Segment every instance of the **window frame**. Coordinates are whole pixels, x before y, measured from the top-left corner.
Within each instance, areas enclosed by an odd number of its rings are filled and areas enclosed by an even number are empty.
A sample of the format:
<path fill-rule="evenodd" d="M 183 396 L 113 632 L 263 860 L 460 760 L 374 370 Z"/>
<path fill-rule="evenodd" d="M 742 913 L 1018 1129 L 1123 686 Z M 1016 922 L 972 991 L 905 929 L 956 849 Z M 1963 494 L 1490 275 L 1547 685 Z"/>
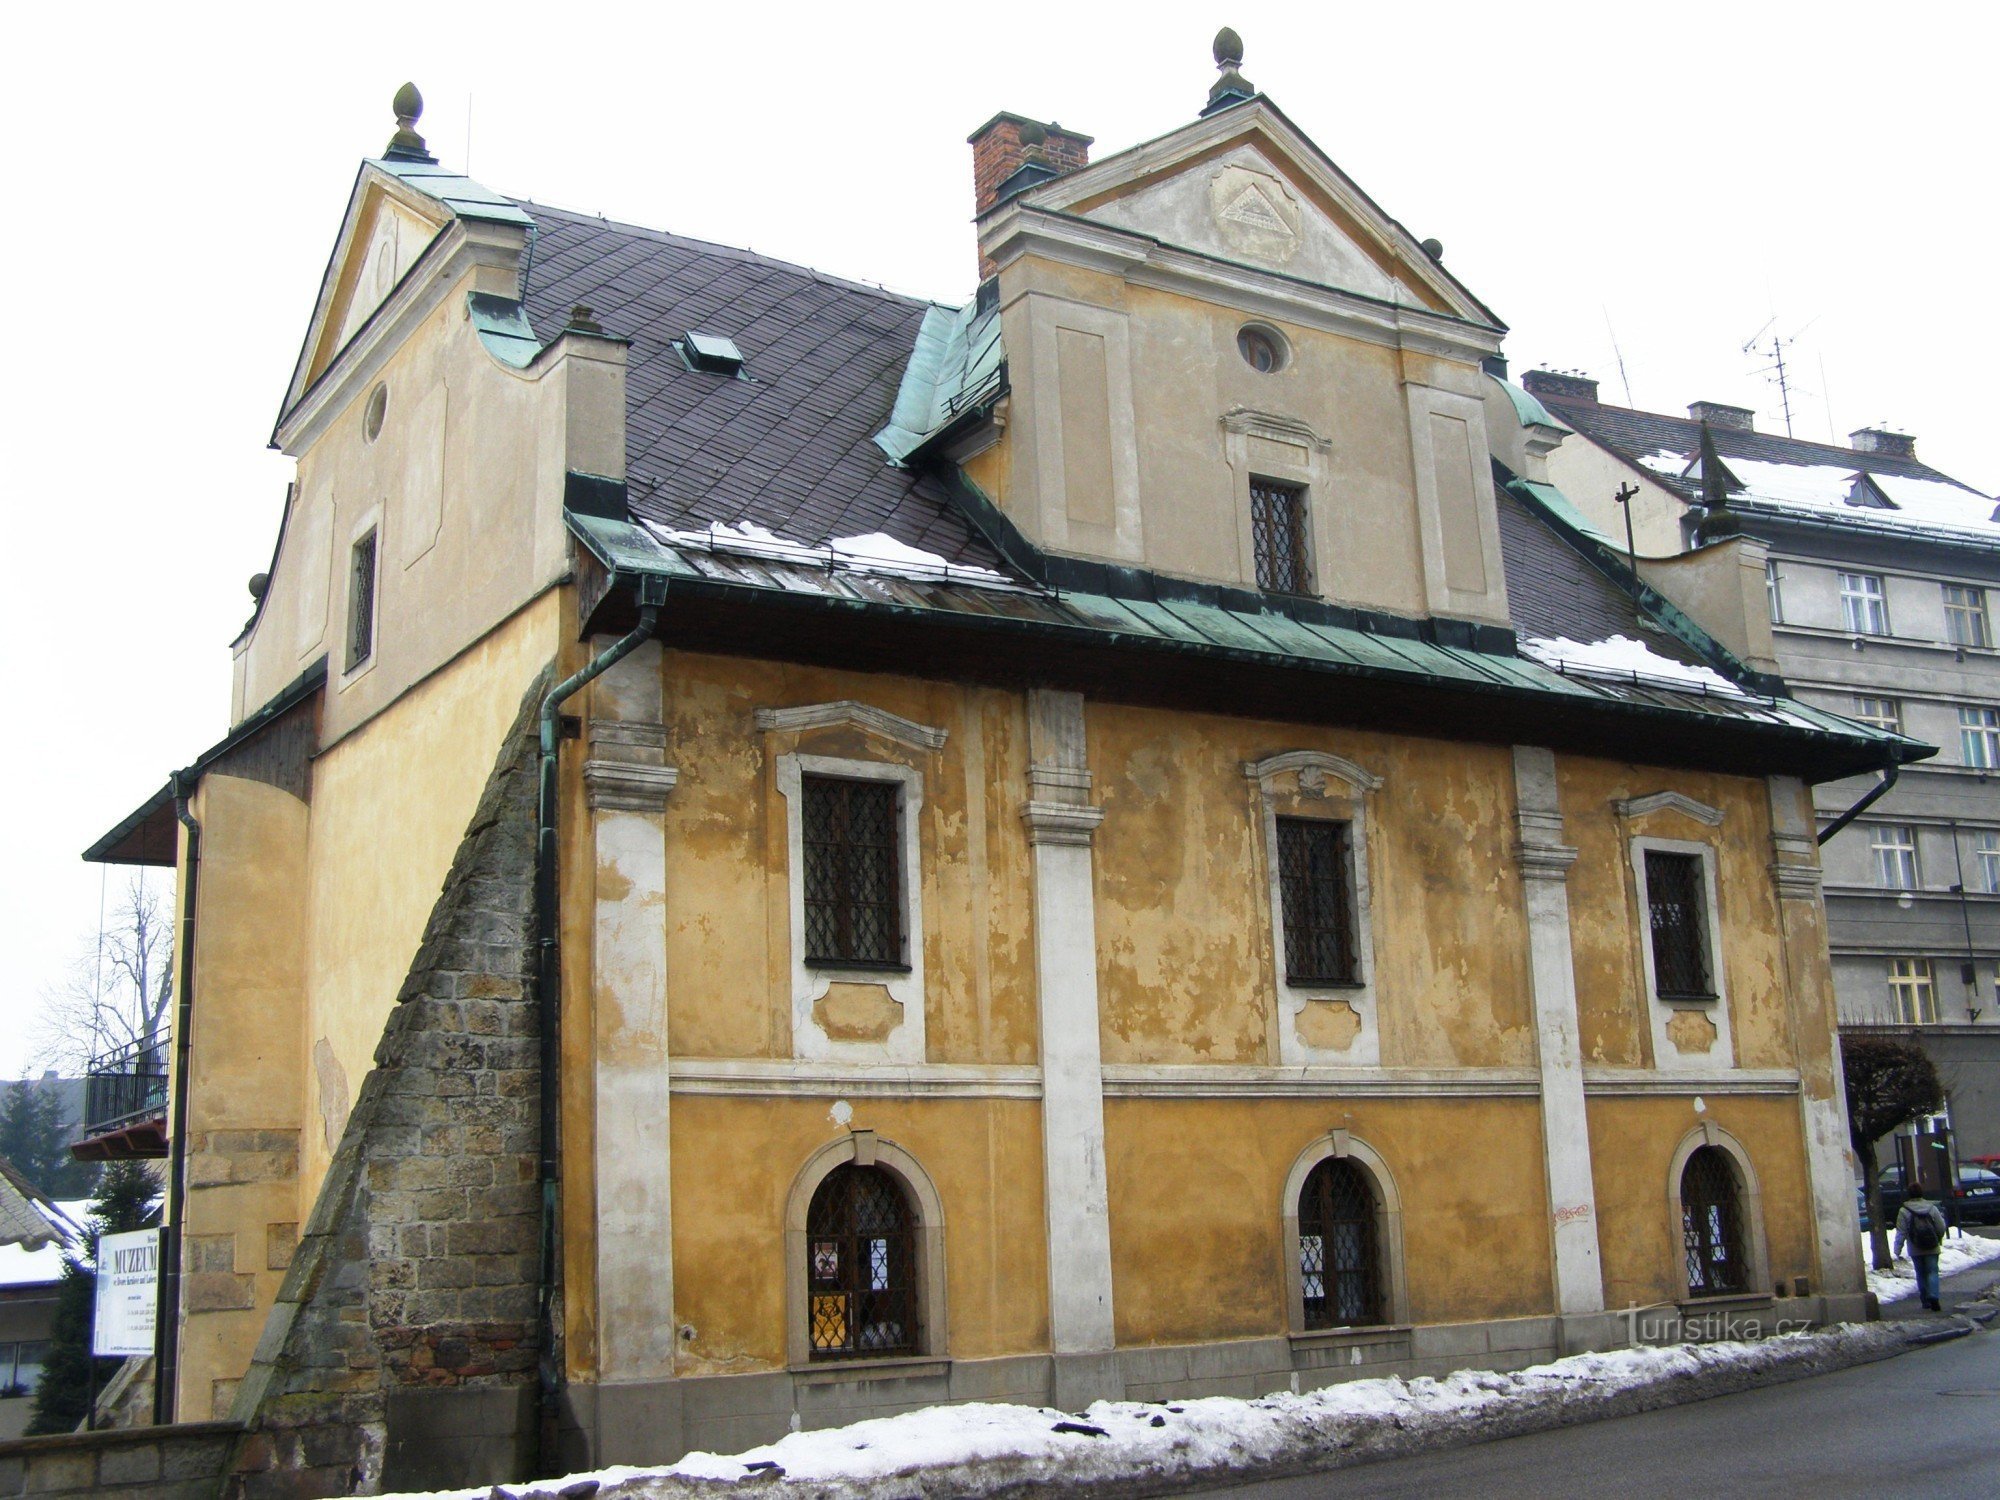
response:
<path fill-rule="evenodd" d="M 1960 648 L 1989 649 L 1994 645 L 1985 587 L 1975 584 L 1942 583 L 1941 587 L 1946 643 Z M 1962 634 L 1977 638 L 1962 638 Z M 1964 597 L 1955 600 L 1954 594 Z"/>
<path fill-rule="evenodd" d="M 1856 693 L 1851 696 L 1853 711 L 1849 716 L 1858 722 L 1899 735 L 1903 733 L 1902 699 L 1894 696 Z M 1876 712 L 1869 712 L 1869 705 L 1879 706 Z"/>
<path fill-rule="evenodd" d="M 2000 770 L 2000 708 L 1974 704 L 1963 704 L 1958 707 L 1961 759 L 1966 768 L 1986 771 Z"/>
<path fill-rule="evenodd" d="M 913 1154 L 870 1129 L 856 1128 L 823 1145 L 807 1158 L 794 1180 L 786 1203 L 782 1241 L 786 1356 L 789 1369 L 795 1374 L 831 1378 L 881 1365 L 908 1366 L 929 1364 L 942 1367 L 949 1359 L 945 1211 L 934 1181 Z M 916 1304 L 920 1310 L 918 1352 L 877 1357 L 817 1358 L 812 1357 L 808 1222 L 811 1204 L 821 1184 L 840 1166 L 881 1167 L 898 1180 L 915 1215 Z"/>
<path fill-rule="evenodd" d="M 1336 1128 L 1310 1142 L 1298 1155 L 1286 1177 L 1280 1202 L 1281 1244 L 1289 1337 L 1295 1345 L 1367 1341 L 1409 1336 L 1410 1312 L 1404 1264 L 1403 1214 L 1399 1188 L 1388 1164 L 1379 1152 L 1345 1128 Z M 1299 1210 L 1305 1186 L 1315 1168 L 1328 1159 L 1346 1160 L 1361 1168 L 1373 1192 L 1382 1322 L 1310 1329 L 1306 1326 Z"/>
<path fill-rule="evenodd" d="M 1284 815 L 1274 817 L 1275 849 L 1279 858 L 1279 884 L 1281 911 L 1281 934 L 1287 946 L 1278 956 L 1287 986 L 1297 989 L 1357 989 L 1363 987 L 1355 911 L 1354 832 L 1351 820 Z M 1327 831 L 1333 844 L 1331 855 L 1336 867 L 1338 918 L 1343 931 L 1338 936 L 1345 953 L 1347 972 L 1339 975 L 1294 973 L 1291 957 L 1293 930 L 1304 913 L 1294 909 L 1294 903 L 1287 899 L 1293 892 L 1285 877 L 1285 849 L 1288 829 Z M 1301 893 L 1301 900 L 1310 901 L 1310 892 Z"/>
<path fill-rule="evenodd" d="M 810 875 L 811 861 L 802 862 L 801 878 L 805 884 L 804 899 L 808 908 L 808 943 L 806 961 L 813 968 L 868 969 L 907 972 L 909 936 L 904 923 L 902 879 L 902 805 L 893 782 L 882 778 L 855 778 L 806 773 L 801 776 L 802 809 L 808 811 L 818 789 L 863 788 L 888 795 L 891 830 L 886 846 L 889 868 L 887 872 L 888 902 L 876 903 L 862 899 L 864 894 L 852 888 L 834 894 L 834 900 L 816 903 Z M 851 953 L 833 954 L 812 952 L 810 908 L 818 903 L 848 908 L 883 903 L 891 910 L 889 937 L 894 956 L 866 957 Z M 849 947 L 855 946 L 852 932 L 848 934 Z M 843 848 L 856 847 L 851 839 Z"/>
<path fill-rule="evenodd" d="M 1886 959 L 1885 976 L 1896 1024 L 1916 1026 L 1933 1026 L 1939 1023 L 1938 999 L 1935 966 L 1931 958 L 1919 955 L 1892 955 Z"/>
<path fill-rule="evenodd" d="M 1784 625 L 1783 592 L 1783 578 L 1778 560 L 1767 557 L 1765 564 L 1765 576 L 1768 608 L 1771 624 Z"/>
<path fill-rule="evenodd" d="M 1972 830 L 1974 865 L 1977 876 L 1979 893 L 2000 895 L 2000 830 Z"/>
<path fill-rule="evenodd" d="M 1707 1071 L 1734 1066 L 1733 1040 L 1718 883 L 1718 856 L 1714 843 L 1637 834 L 1628 840 L 1628 870 L 1631 880 L 1633 935 L 1639 953 L 1639 969 L 1651 1019 L 1655 1067 L 1663 1069 L 1681 1068 Z M 1661 995 L 1651 934 L 1651 904 L 1646 855 L 1654 852 L 1695 855 L 1699 857 L 1703 906 L 1701 914 L 1713 999 Z M 1697 1011 L 1708 1018 L 1716 1030 L 1715 1042 L 1707 1052 L 1683 1052 L 1668 1030 L 1675 1011 Z"/>
<path fill-rule="evenodd" d="M 1865 825 L 1869 834 L 1871 857 L 1871 888 L 1890 892 L 1916 892 L 1922 890 L 1922 865 L 1916 825 L 1870 822 Z M 1907 856 L 1908 883 L 1889 878 L 1889 856 Z M 1885 835 L 1908 835 L 1905 841 L 1889 842 Z M 1903 862 L 1899 857 L 1897 861 L 1899 876 Z"/>
<path fill-rule="evenodd" d="M 925 1061 L 924 934 L 921 847 L 925 781 L 921 770 L 894 760 L 864 760 L 791 751 L 776 757 L 775 784 L 784 805 L 791 948 L 793 1056 L 823 1060 L 918 1063 Z M 819 962 L 808 958 L 804 892 L 803 783 L 806 776 L 891 783 L 898 787 L 899 863 L 904 967 Z M 836 982 L 883 987 L 901 1010 L 900 1019 L 884 1040 L 868 1041 L 831 1037 L 815 1016 L 815 1007 Z"/>
<path fill-rule="evenodd" d="M 377 516 L 372 512 L 354 531 L 349 541 L 347 575 L 348 585 L 343 625 L 341 676 L 344 682 L 359 676 L 372 667 L 379 655 L 379 630 L 382 576 L 382 529 Z M 365 602 L 360 561 L 365 546 L 369 562 Z"/>
<path fill-rule="evenodd" d="M 1369 850 L 1370 798 L 1383 781 L 1358 764 L 1328 752 L 1297 749 L 1243 764 L 1244 775 L 1257 788 L 1254 808 L 1265 867 L 1271 943 L 1271 981 L 1276 998 L 1280 1063 L 1286 1066 L 1380 1066 L 1380 1045 L 1372 921 L 1373 889 Z M 1337 984 L 1291 983 L 1285 958 L 1287 948 L 1277 824 L 1282 806 L 1285 816 L 1343 822 L 1348 825 L 1349 898 L 1357 981 Z M 1316 1047 L 1299 1035 L 1296 1023 L 1314 1002 L 1345 1002 L 1360 1020 L 1359 1030 L 1345 1049 Z"/>
<path fill-rule="evenodd" d="M 1676 1280 L 1682 1304 L 1729 1301 L 1734 1298 L 1769 1296 L 1771 1291 L 1770 1262 L 1759 1180 L 1751 1156 L 1742 1142 L 1712 1121 L 1705 1121 L 1682 1137 L 1670 1160 L 1665 1184 L 1669 1244 L 1675 1247 Z M 1712 1297 L 1697 1297 L 1686 1278 L 1684 1246 L 1684 1216 L 1681 1189 L 1688 1161 L 1703 1146 L 1718 1148 L 1734 1170 L 1747 1269 L 1745 1290 Z"/>
<path fill-rule="evenodd" d="M 1318 596 L 1313 539 L 1311 485 L 1305 482 L 1254 472 L 1249 477 L 1253 576 L 1257 590 L 1286 597 L 1310 598 Z M 1282 497 L 1288 504 L 1294 536 L 1292 550 L 1296 566 L 1295 587 L 1267 581 L 1262 562 L 1262 553 L 1257 544 L 1260 500 L 1265 496 Z"/>
<path fill-rule="evenodd" d="M 1849 633 L 1858 635 L 1887 636 L 1891 633 L 1884 575 L 1837 570 L 1838 589 L 1841 602 L 1844 627 Z M 1861 616 L 1862 623 L 1857 623 L 1857 615 Z"/>

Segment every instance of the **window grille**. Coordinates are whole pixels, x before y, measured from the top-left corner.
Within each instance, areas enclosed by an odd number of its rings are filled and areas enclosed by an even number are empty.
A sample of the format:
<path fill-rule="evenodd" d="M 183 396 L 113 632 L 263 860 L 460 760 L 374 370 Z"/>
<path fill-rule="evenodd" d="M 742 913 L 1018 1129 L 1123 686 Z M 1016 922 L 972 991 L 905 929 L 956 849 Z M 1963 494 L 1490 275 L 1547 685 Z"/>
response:
<path fill-rule="evenodd" d="M 1710 968 L 1706 923 L 1705 880 L 1700 854 L 1648 850 L 1644 856 L 1656 987 L 1659 999 L 1716 999 Z"/>
<path fill-rule="evenodd" d="M 346 670 L 353 671 L 372 656 L 377 571 L 377 534 L 373 530 L 353 544 L 351 557 Z"/>
<path fill-rule="evenodd" d="M 1977 889 L 1987 894 L 2000 894 L 2000 831 L 1979 831 L 1974 834 L 1974 849 Z"/>
<path fill-rule="evenodd" d="M 1381 1270 L 1374 1196 L 1364 1170 L 1349 1160 L 1330 1157 L 1312 1168 L 1302 1189 L 1298 1209 L 1300 1268 L 1306 1329 L 1320 1329 L 1380 1323 L 1384 1320 Z"/>
<path fill-rule="evenodd" d="M 1897 1017 L 1903 1024 L 1918 1025 L 1936 1024 L 1938 1018 L 1933 970 L 1930 959 L 1906 957 L 1889 959 L 1888 981 Z"/>
<path fill-rule="evenodd" d="M 1749 1269 L 1745 1252 L 1740 1194 L 1735 1171 L 1725 1152 L 1716 1147 L 1704 1146 L 1694 1150 L 1683 1171 L 1681 1186 L 1684 1242 L 1689 1293 L 1692 1297 L 1718 1296 L 1741 1293 L 1748 1289 Z"/>
<path fill-rule="evenodd" d="M 2000 769 L 2000 709 L 1980 707 L 1962 707 L 1959 711 L 1962 758 L 1967 767 L 1990 770 Z"/>
<path fill-rule="evenodd" d="M 1854 700 L 1853 716 L 1856 720 L 1899 735 L 1902 731 L 1901 713 L 1899 700 L 1889 697 L 1857 695 Z"/>
<path fill-rule="evenodd" d="M 915 1217 L 902 1186 L 885 1169 L 848 1164 L 836 1168 L 818 1187 L 809 1206 L 807 1226 L 809 1345 L 812 1359 L 871 1358 L 921 1352 L 918 1312 Z"/>
<path fill-rule="evenodd" d="M 1258 588 L 1279 593 L 1304 594 L 1311 592 L 1305 523 L 1305 492 L 1302 487 L 1253 476 L 1250 482 L 1254 559 Z"/>
<path fill-rule="evenodd" d="M 1882 577 L 1875 575 L 1841 572 L 1838 576 L 1846 629 L 1854 633 L 1885 635 L 1888 630 Z"/>
<path fill-rule="evenodd" d="M 1875 865 L 1876 884 L 1879 888 L 1895 890 L 1916 890 L 1919 885 L 1919 870 L 1914 828 L 1906 825 L 1876 825 L 1871 828 L 1871 844 Z"/>
<path fill-rule="evenodd" d="M 1978 586 L 1943 585 L 1944 609 L 1947 641 L 1953 645 L 1985 648 L 1992 644 L 1984 590 Z"/>
<path fill-rule="evenodd" d="M 1351 829 L 1348 823 L 1314 819 L 1278 818 L 1277 825 L 1279 875 L 1285 946 L 1284 960 L 1288 984 L 1352 984 L 1360 981 L 1356 958 L 1350 868 Z"/>
<path fill-rule="evenodd" d="M 900 897 L 898 788 L 891 783 L 806 776 L 803 780 L 802 844 L 807 960 L 814 963 L 866 967 L 900 967 L 904 964 Z"/>

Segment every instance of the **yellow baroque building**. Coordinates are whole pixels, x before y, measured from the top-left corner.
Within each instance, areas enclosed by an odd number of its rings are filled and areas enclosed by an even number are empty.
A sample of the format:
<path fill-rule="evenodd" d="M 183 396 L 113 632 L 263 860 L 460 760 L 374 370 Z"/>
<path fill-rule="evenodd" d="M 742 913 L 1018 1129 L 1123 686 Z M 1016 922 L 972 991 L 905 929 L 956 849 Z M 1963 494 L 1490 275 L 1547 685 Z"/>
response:
<path fill-rule="evenodd" d="M 1505 378 L 1497 316 L 1244 80 L 1226 35 L 1208 108 L 1181 129 L 1092 163 L 1089 138 L 1002 113 L 972 136 L 982 281 L 968 306 L 939 308 L 732 249 L 505 198 L 433 161 L 407 89 L 391 148 L 361 166 L 275 436 L 298 473 L 235 660 L 234 728 L 90 851 L 93 858 L 178 864 L 185 911 L 160 1414 L 243 1423 L 235 1484 L 317 1492 L 489 1482 L 567 1465 L 654 1461 L 933 1402 L 1249 1395 L 1370 1375 L 1513 1367 L 1644 1336 L 1643 1318 L 1722 1313 L 1732 1329 L 1865 1315 L 1809 785 L 1924 753 L 1924 747 L 1798 704 L 1773 674 L 1759 547 L 1721 523 L 1661 594 L 1546 481 L 1562 426 Z"/>

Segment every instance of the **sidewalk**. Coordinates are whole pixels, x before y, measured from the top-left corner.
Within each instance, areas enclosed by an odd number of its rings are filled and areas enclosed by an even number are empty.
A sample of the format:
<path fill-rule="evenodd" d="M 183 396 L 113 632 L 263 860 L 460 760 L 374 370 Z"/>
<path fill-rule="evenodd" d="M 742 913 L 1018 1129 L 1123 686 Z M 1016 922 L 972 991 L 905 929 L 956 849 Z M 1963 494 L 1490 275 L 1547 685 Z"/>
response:
<path fill-rule="evenodd" d="M 1983 1292 L 2000 1285 L 2000 1228 L 1987 1227 L 1965 1230 L 1963 1240 L 1956 1231 L 1946 1240 L 1945 1273 L 1940 1280 L 1941 1300 L 1949 1311 L 1957 1311 L 1960 1304 L 1978 1299 Z M 1879 1297 L 1882 1318 L 1890 1321 L 1939 1317 L 1924 1311 L 1915 1293 L 1914 1274 L 1907 1257 L 1897 1261 L 1895 1273 L 1868 1272 L 1870 1287 Z M 1951 1268 L 1966 1251 L 1984 1256 L 1983 1260 Z M 1864 1235 L 1863 1264 L 1870 1264 L 1870 1252 Z"/>

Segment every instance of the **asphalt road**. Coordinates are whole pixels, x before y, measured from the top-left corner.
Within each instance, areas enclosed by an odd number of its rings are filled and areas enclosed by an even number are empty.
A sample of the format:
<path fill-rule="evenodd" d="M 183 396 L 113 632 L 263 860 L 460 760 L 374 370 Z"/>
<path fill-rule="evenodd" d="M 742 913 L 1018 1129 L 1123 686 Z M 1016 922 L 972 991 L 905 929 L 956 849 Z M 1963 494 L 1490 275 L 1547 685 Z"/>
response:
<path fill-rule="evenodd" d="M 1216 1492 L 1245 1500 L 1388 1500 L 1392 1497 L 1476 1496 L 1480 1499 L 1645 1496 L 1658 1500 L 1677 1495 L 1921 1497 L 1925 1500 L 1991 1500 L 2000 1493 L 2000 1331 L 1972 1336 L 1834 1374 L 1631 1416 L 1345 1470 Z"/>

